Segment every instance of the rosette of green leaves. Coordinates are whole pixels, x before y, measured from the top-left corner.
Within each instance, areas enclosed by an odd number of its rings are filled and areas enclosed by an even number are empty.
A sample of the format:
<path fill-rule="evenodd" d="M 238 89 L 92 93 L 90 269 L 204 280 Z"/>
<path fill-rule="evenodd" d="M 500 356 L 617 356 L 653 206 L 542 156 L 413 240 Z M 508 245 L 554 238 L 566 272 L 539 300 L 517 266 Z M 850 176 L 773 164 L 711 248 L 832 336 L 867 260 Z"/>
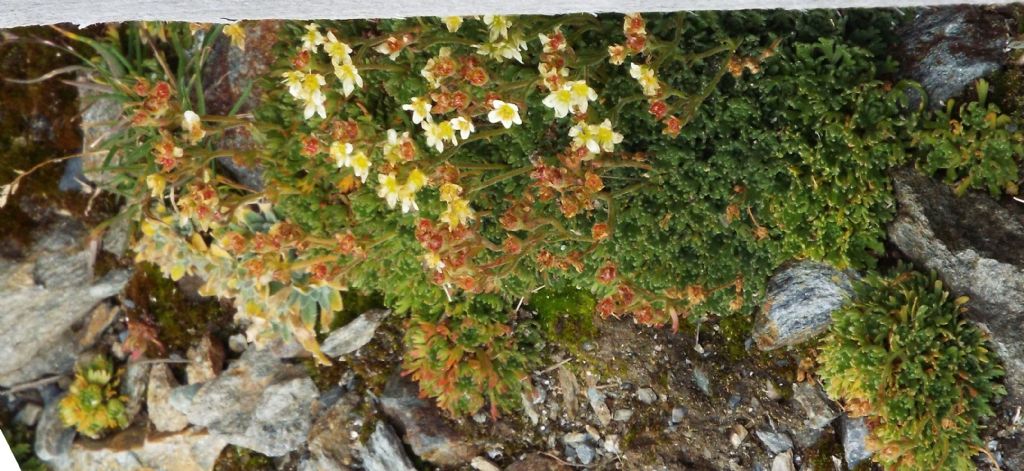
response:
<path fill-rule="evenodd" d="M 967 298 L 952 299 L 937 277 L 899 267 L 891 277 L 872 273 L 855 285 L 855 299 L 834 314 L 834 322 L 819 359 L 823 365 L 819 372 L 831 397 L 844 401 L 851 413 L 867 416 L 870 429 L 869 446 L 876 451 L 874 459 L 890 470 L 958 470 L 975 469 L 970 459 L 983 445 L 979 433 L 982 420 L 993 415 L 991 402 L 1006 392 L 996 381 L 1003 373 L 989 349 L 983 332 L 962 317 Z"/>
<path fill-rule="evenodd" d="M 87 364 L 78 368 L 74 380 L 68 393 L 60 402 L 59 409 L 61 419 L 64 424 L 75 429 L 80 433 L 91 438 L 98 438 L 108 431 L 127 427 L 130 420 L 125 406 L 126 398 L 118 394 L 119 379 L 115 375 L 114 367 L 105 356 L 96 356 Z"/>

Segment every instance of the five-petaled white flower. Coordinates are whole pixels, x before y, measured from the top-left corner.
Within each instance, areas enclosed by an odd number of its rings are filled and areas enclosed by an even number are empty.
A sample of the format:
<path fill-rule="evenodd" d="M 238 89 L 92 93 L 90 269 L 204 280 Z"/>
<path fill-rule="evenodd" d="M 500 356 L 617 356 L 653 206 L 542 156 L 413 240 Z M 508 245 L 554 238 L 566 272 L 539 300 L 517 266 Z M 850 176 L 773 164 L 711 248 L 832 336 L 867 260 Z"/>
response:
<path fill-rule="evenodd" d="M 302 39 L 303 44 L 302 47 L 304 50 L 308 50 L 315 53 L 317 47 L 324 43 L 324 38 L 318 27 L 315 23 L 310 23 L 305 28 L 307 32 L 303 34 Z"/>
<path fill-rule="evenodd" d="M 422 121 L 421 126 L 425 133 L 426 143 L 428 147 L 433 147 L 439 152 L 444 152 L 444 141 L 450 141 L 453 145 L 457 145 L 457 141 L 454 129 L 450 121 L 435 123 L 427 121 Z"/>
<path fill-rule="evenodd" d="M 284 79 L 282 83 L 288 86 L 289 94 L 296 98 L 301 98 L 303 89 L 303 85 L 305 78 L 305 74 L 300 71 L 288 71 L 281 74 Z"/>
<path fill-rule="evenodd" d="M 429 98 L 412 97 L 410 104 L 402 105 L 402 110 L 412 111 L 412 119 L 414 124 L 419 124 L 424 121 L 430 122 L 432 119 L 430 115 L 430 111 L 432 107 Z"/>
<path fill-rule="evenodd" d="M 568 115 L 574 103 L 572 92 L 568 87 L 563 87 L 552 92 L 541 102 L 546 106 L 553 109 L 556 117 L 558 118 L 562 118 Z"/>
<path fill-rule="evenodd" d="M 440 219 L 444 222 L 448 224 L 450 231 L 461 225 L 467 225 L 469 221 L 475 218 L 474 211 L 470 206 L 468 201 L 459 197 L 448 203 L 446 210 L 441 214 Z"/>
<path fill-rule="evenodd" d="M 588 102 L 597 100 L 598 96 L 595 90 L 589 86 L 582 80 L 566 83 L 566 88 L 570 89 L 571 95 L 572 103 L 580 113 L 586 113 L 588 109 Z"/>
<path fill-rule="evenodd" d="M 639 82 L 642 87 L 644 95 L 653 96 L 657 95 L 660 90 L 660 84 L 653 69 L 645 65 L 639 65 L 633 62 L 630 67 L 630 75 Z"/>
<path fill-rule="evenodd" d="M 356 177 L 361 179 L 364 184 L 369 174 L 371 162 L 366 154 L 361 151 L 356 151 L 351 157 L 350 162 L 353 172 Z"/>
<path fill-rule="evenodd" d="M 350 54 L 352 53 L 351 47 L 345 43 L 338 40 L 335 36 L 333 32 L 328 32 L 323 43 L 325 52 L 330 56 L 333 65 L 338 66 L 338 65 L 351 62 Z"/>
<path fill-rule="evenodd" d="M 459 16 L 448 16 L 443 18 L 443 22 L 445 23 L 446 27 L 449 32 L 454 33 L 458 31 L 461 26 L 463 22 L 463 18 Z"/>
<path fill-rule="evenodd" d="M 494 123 L 500 122 L 506 129 L 510 128 L 513 124 L 520 125 L 522 121 L 519 114 L 519 109 L 517 105 L 499 100 L 492 100 L 492 109 L 488 114 L 488 118 L 489 122 Z"/>
<path fill-rule="evenodd" d="M 388 207 L 394 209 L 398 202 L 400 194 L 399 195 L 400 186 L 395 175 L 392 173 L 387 174 L 378 174 L 378 187 L 377 192 L 378 196 L 384 199 L 388 205 Z"/>
<path fill-rule="evenodd" d="M 353 145 L 346 142 L 336 141 L 331 143 L 329 150 L 329 155 L 335 160 L 337 168 L 347 167 L 351 165 L 351 157 L 354 150 Z"/>
<path fill-rule="evenodd" d="M 489 35 L 491 42 L 499 38 L 499 37 L 506 38 L 508 37 L 508 30 L 511 23 L 509 19 L 505 16 L 495 15 L 485 15 L 483 18 L 484 23 L 489 27 Z"/>
<path fill-rule="evenodd" d="M 454 130 L 459 131 L 462 139 L 465 140 L 476 130 L 471 120 L 469 120 L 461 116 L 449 120 L 451 126 Z"/>
<path fill-rule="evenodd" d="M 599 153 L 601 148 L 594 130 L 593 126 L 580 122 L 569 129 L 569 136 L 573 138 L 573 148 L 577 149 L 585 147 L 592 153 Z"/>
<path fill-rule="evenodd" d="M 361 88 L 363 85 L 363 81 L 357 68 L 350 62 L 334 66 L 334 72 L 338 79 L 342 81 L 343 89 L 345 96 L 349 96 L 353 91 L 355 87 Z"/>
<path fill-rule="evenodd" d="M 598 143 L 603 151 L 608 152 L 614 152 L 614 145 L 621 143 L 623 140 L 623 135 L 614 131 L 609 119 L 605 119 L 599 126 L 592 126 L 592 134 L 594 134 Z"/>

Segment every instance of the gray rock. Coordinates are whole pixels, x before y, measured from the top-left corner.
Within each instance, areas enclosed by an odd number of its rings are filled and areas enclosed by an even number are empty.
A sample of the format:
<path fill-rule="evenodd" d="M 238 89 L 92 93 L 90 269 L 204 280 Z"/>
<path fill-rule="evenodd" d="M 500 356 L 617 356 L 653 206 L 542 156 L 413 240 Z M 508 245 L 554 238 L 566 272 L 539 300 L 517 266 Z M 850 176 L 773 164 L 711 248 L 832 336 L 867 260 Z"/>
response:
<path fill-rule="evenodd" d="M 704 370 L 698 367 L 694 367 L 692 371 L 693 380 L 695 384 L 702 393 L 711 398 L 712 394 L 709 377 L 707 375 Z"/>
<path fill-rule="evenodd" d="M 588 445 L 583 444 L 575 448 L 577 458 L 581 464 L 585 465 L 589 465 L 594 459 L 596 455 L 595 450 Z"/>
<path fill-rule="evenodd" d="M 89 181 L 99 184 L 109 183 L 113 177 L 110 172 L 103 171 L 104 162 L 107 158 L 107 152 L 102 149 L 102 142 L 110 133 L 122 115 L 122 105 L 118 100 L 108 97 L 104 97 L 103 93 L 82 87 L 78 89 L 79 94 L 80 126 L 82 133 L 82 156 L 73 160 L 72 164 L 67 166 L 60 182 L 60 190 L 65 191 L 75 190 L 84 191 L 88 190 L 81 182 Z M 80 74 L 80 82 L 89 82 L 95 79 L 87 74 Z M 117 164 L 117 159 L 113 158 L 110 163 Z"/>
<path fill-rule="evenodd" d="M 189 384 L 203 383 L 212 380 L 218 376 L 222 370 L 225 357 L 225 353 L 222 345 L 210 335 L 204 335 L 198 343 L 192 345 L 188 350 L 186 355 L 189 362 L 186 367 L 186 376 Z"/>
<path fill-rule="evenodd" d="M 119 292 L 128 280 L 129 273 L 125 271 L 113 271 L 100 280 L 94 280 L 93 264 L 97 251 L 97 242 L 92 242 L 83 247 L 79 244 L 86 239 L 86 231 L 79 223 L 63 219 L 33 236 L 36 241 L 22 260 L 12 261 L 0 258 L 0 326 L 18 325 L 17 329 L 0 329 L 0 386 L 10 386 L 34 380 L 46 375 L 68 373 L 73 369 L 77 355 L 92 345 L 82 346 L 83 327 L 90 325 L 90 314 L 100 301 Z"/>
<path fill-rule="evenodd" d="M 368 471 L 416 471 L 410 460 L 405 454 L 402 443 L 393 429 L 384 422 L 378 422 L 373 433 L 366 445 L 363 455 L 363 466 Z"/>
<path fill-rule="evenodd" d="M 368 343 L 373 337 L 382 320 L 390 314 L 390 310 L 374 309 L 364 313 L 344 326 L 333 331 L 321 345 L 322 352 L 326 355 L 335 358 L 354 352 Z"/>
<path fill-rule="evenodd" d="M 32 403 L 27 403 L 18 412 L 14 420 L 19 423 L 30 427 L 35 426 L 43 409 L 39 405 Z"/>
<path fill-rule="evenodd" d="M 682 423 L 686 416 L 686 410 L 681 407 L 674 407 L 671 412 L 671 417 L 670 419 L 673 424 L 677 424 Z"/>
<path fill-rule="evenodd" d="M 468 438 L 458 433 L 447 421 L 435 405 L 420 398 L 416 384 L 396 373 L 389 380 L 379 400 L 380 408 L 396 427 L 412 450 L 417 456 L 436 465 L 454 467 L 464 464 L 479 454 L 479 447 Z"/>
<path fill-rule="evenodd" d="M 763 429 L 758 429 L 754 433 L 768 449 L 771 453 L 776 454 L 782 453 L 792 449 L 793 447 L 793 441 L 787 434 Z"/>
<path fill-rule="evenodd" d="M 899 205 L 897 217 L 889 226 L 889 236 L 892 242 L 920 268 L 936 271 L 949 289 L 957 296 L 966 295 L 971 299 L 966 305 L 968 318 L 982 325 L 989 333 L 996 353 L 1002 361 L 1006 372 L 1004 380 L 1009 393 L 1006 403 L 1018 406 L 1024 405 L 1024 335 L 1020 335 L 1020 326 L 1024 324 L 1024 209 L 1017 203 L 1000 204 L 984 194 L 970 193 L 958 198 L 948 186 L 908 169 L 893 172 L 894 185 Z"/>
<path fill-rule="evenodd" d="M 55 467 L 67 466 L 70 461 L 68 455 L 76 434 L 74 430 L 65 426 L 59 416 L 59 403 L 61 398 L 56 398 L 45 406 L 39 418 L 35 433 L 34 452 L 39 459 Z"/>
<path fill-rule="evenodd" d="M 630 420 L 633 415 L 633 411 L 629 409 L 617 409 L 613 415 L 613 420 L 620 422 L 626 422 Z"/>
<path fill-rule="evenodd" d="M 487 459 L 483 457 L 474 457 L 470 464 L 472 468 L 478 471 L 501 471 L 501 469 L 492 462 Z"/>
<path fill-rule="evenodd" d="M 803 448 L 808 448 L 817 442 L 825 428 L 839 415 L 838 411 L 834 408 L 818 385 L 807 382 L 793 383 L 793 395 L 792 399 L 804 413 L 803 428 L 794 431 L 794 437 L 798 445 Z"/>
<path fill-rule="evenodd" d="M 852 285 L 848 276 L 829 265 L 810 261 L 799 261 L 785 266 L 772 276 L 767 286 L 766 297 L 755 324 L 753 336 L 759 349 L 768 350 L 799 344 L 826 331 L 831 322 L 831 314 L 842 305 L 852 292 Z"/>
<path fill-rule="evenodd" d="M 175 389 L 172 393 L 171 404 L 187 416 L 190 423 L 207 428 L 211 434 L 225 439 L 228 443 L 247 448 L 269 456 L 281 456 L 297 449 L 304 444 L 312 422 L 312 407 L 319 394 L 311 379 L 299 368 L 283 364 L 269 352 L 251 349 L 229 367 L 222 375 L 206 383 Z"/>
<path fill-rule="evenodd" d="M 211 471 L 226 444 L 224 440 L 203 431 L 191 429 L 176 433 L 147 433 L 145 427 L 137 426 L 123 431 L 99 442 L 76 443 L 68 453 L 69 461 L 66 467 L 59 467 L 58 471 L 135 470 L 172 471 Z"/>
<path fill-rule="evenodd" d="M 188 426 L 188 420 L 186 416 L 170 405 L 170 395 L 172 390 L 178 386 L 178 382 L 173 376 L 167 364 L 156 364 L 150 369 L 146 403 L 149 420 L 154 424 L 157 431 L 164 432 L 178 432 Z"/>
<path fill-rule="evenodd" d="M 126 397 L 127 401 L 125 405 L 129 420 L 133 419 L 141 410 L 146 399 L 147 387 L 151 365 L 147 363 L 141 363 L 137 362 L 128 364 L 121 378 L 119 389 L 120 394 Z"/>
<path fill-rule="evenodd" d="M 897 52 L 904 75 L 920 83 L 928 94 L 929 104 L 932 108 L 941 108 L 946 100 L 960 95 L 965 88 L 976 80 L 1000 69 L 1007 59 L 1007 45 L 1010 38 L 1009 18 L 998 12 L 980 8 L 953 7 L 949 8 L 922 9 L 900 34 L 901 40 L 897 42 Z"/>
<path fill-rule="evenodd" d="M 645 404 L 652 404 L 657 401 L 658 395 L 653 389 L 649 388 L 640 388 L 637 392 L 637 397 L 639 401 Z"/>
<path fill-rule="evenodd" d="M 781 453 L 775 456 L 772 463 L 771 471 L 797 471 L 793 462 L 793 455 L 791 451 L 786 451 L 788 452 Z"/>
<path fill-rule="evenodd" d="M 606 399 L 605 395 L 595 387 L 589 387 L 587 390 L 587 398 L 600 424 L 604 427 L 608 426 L 612 419 L 612 414 L 605 401 Z"/>
<path fill-rule="evenodd" d="M 245 351 L 248 347 L 248 343 L 244 334 L 236 334 L 229 337 L 228 342 L 228 346 L 231 351 L 237 353 L 241 353 Z"/>
<path fill-rule="evenodd" d="M 321 396 L 321 406 L 325 408 L 314 423 L 310 431 L 308 440 L 309 460 L 313 470 L 322 471 L 346 471 L 351 469 L 357 459 L 356 451 L 361 446 L 358 441 L 360 429 L 365 425 L 358 409 L 360 401 L 356 394 L 344 394 L 337 388 Z M 323 403 L 329 396 L 333 396 L 336 391 L 340 396 L 330 404 Z"/>
<path fill-rule="evenodd" d="M 867 440 L 869 432 L 864 419 L 862 418 L 850 418 L 844 414 L 841 419 L 842 440 L 846 462 L 848 467 L 852 469 L 862 462 L 868 460 L 873 454 L 867 447 Z"/>

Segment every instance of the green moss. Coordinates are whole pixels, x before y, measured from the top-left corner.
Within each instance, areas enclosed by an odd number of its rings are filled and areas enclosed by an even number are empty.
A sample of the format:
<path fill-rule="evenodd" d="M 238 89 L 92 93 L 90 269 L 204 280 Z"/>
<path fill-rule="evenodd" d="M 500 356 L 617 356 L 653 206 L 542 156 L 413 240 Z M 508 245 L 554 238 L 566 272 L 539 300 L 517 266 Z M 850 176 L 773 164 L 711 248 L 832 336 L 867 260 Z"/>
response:
<path fill-rule="evenodd" d="M 185 351 L 202 335 L 209 332 L 226 341 L 226 337 L 235 331 L 232 310 L 224 306 L 215 298 L 204 298 L 190 297 L 174 282 L 163 276 L 158 268 L 148 263 L 141 263 L 137 267 L 133 277 L 125 289 L 125 296 L 135 305 L 127 311 L 129 316 L 140 316 L 154 321 L 158 331 L 158 338 L 169 351 Z"/>
<path fill-rule="evenodd" d="M 278 469 L 271 458 L 248 449 L 230 445 L 223 449 L 214 466 L 214 471 L 270 471 Z"/>
<path fill-rule="evenodd" d="M 742 358 L 748 355 L 746 347 L 746 341 L 750 336 L 753 326 L 753 316 L 748 314 L 738 313 L 724 316 L 718 321 L 719 333 L 724 341 L 724 350 L 728 358 L 734 361 Z"/>
<path fill-rule="evenodd" d="M 594 323 L 596 301 L 591 293 L 577 288 L 570 287 L 557 290 L 545 288 L 531 296 L 529 304 L 538 314 L 538 323 L 548 343 L 568 350 L 573 353 L 578 353 L 583 343 L 593 338 L 596 334 L 596 327 Z"/>

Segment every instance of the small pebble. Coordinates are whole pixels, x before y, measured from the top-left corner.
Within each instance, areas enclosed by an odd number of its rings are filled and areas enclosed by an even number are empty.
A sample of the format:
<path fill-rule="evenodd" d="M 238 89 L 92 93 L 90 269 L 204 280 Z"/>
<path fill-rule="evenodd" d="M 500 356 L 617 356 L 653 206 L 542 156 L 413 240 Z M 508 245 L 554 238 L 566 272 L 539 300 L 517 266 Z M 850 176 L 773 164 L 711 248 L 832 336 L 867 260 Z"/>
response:
<path fill-rule="evenodd" d="M 236 334 L 229 337 L 228 341 L 228 345 L 230 350 L 236 353 L 241 353 L 246 350 L 248 345 L 245 335 L 241 334 Z"/>
<path fill-rule="evenodd" d="M 576 454 L 581 464 L 585 465 L 589 465 L 593 461 L 595 457 L 595 450 L 591 447 L 587 445 L 581 445 L 575 448 Z"/>
<path fill-rule="evenodd" d="M 637 397 L 639 401 L 645 404 L 653 404 L 657 399 L 657 393 L 653 389 L 649 388 L 640 388 L 637 392 Z"/>
<path fill-rule="evenodd" d="M 671 421 L 674 425 L 682 422 L 686 415 L 686 409 L 679 407 L 677 407 L 672 409 L 671 416 Z"/>
<path fill-rule="evenodd" d="M 619 409 L 614 412 L 613 420 L 620 422 L 625 422 L 630 420 L 633 414 L 633 411 L 629 409 Z"/>
<path fill-rule="evenodd" d="M 707 375 L 703 370 L 696 366 L 692 371 L 693 378 L 696 385 L 706 396 L 711 397 L 712 393 L 710 386 L 710 381 Z"/>
<path fill-rule="evenodd" d="M 746 428 L 739 424 L 733 426 L 733 431 L 730 436 L 730 442 L 734 448 L 738 448 L 744 441 L 748 434 Z"/>

